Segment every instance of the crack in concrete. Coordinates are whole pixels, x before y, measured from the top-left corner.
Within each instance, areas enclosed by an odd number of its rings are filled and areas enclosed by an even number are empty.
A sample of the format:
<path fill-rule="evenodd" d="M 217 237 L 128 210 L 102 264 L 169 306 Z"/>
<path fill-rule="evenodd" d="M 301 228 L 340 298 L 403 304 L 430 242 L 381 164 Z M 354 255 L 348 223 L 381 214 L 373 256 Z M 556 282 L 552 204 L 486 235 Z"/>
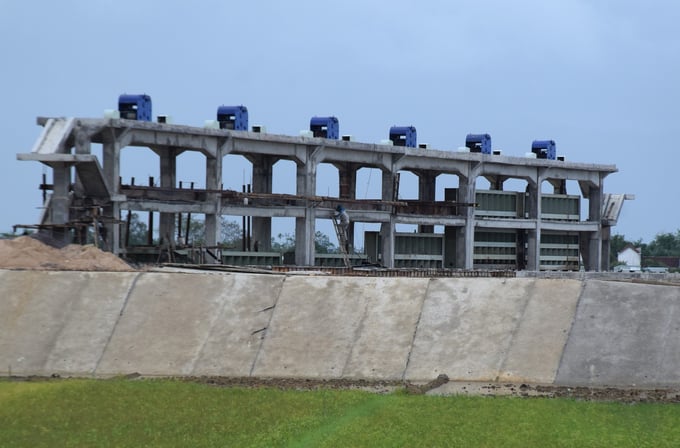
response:
<path fill-rule="evenodd" d="M 434 278 L 430 278 L 425 289 L 423 294 L 421 298 L 421 304 L 420 308 L 413 333 L 406 361 L 403 372 L 401 377 L 402 381 L 405 381 L 406 376 L 410 363 L 411 357 L 413 350 L 418 330 L 425 305 L 425 300 L 428 296 L 428 295 L 432 282 L 438 280 Z"/>
<path fill-rule="evenodd" d="M 127 291 L 120 311 L 118 315 L 100 355 L 97 360 L 91 374 L 95 375 L 112 339 L 115 332 L 128 304 L 129 299 L 134 289 L 139 278 L 140 278 L 142 274 L 140 271 L 133 279 Z"/>
<path fill-rule="evenodd" d="M 278 292 L 275 299 L 274 304 L 267 308 L 260 311 L 272 310 L 270 315 L 266 326 L 261 330 L 262 334 L 260 341 L 260 343 L 250 368 L 249 372 L 249 376 L 253 376 L 253 373 L 255 369 L 263 347 L 268 328 L 270 327 L 273 318 L 274 312 L 284 288 L 284 284 L 286 279 L 285 277 L 281 280 Z"/>

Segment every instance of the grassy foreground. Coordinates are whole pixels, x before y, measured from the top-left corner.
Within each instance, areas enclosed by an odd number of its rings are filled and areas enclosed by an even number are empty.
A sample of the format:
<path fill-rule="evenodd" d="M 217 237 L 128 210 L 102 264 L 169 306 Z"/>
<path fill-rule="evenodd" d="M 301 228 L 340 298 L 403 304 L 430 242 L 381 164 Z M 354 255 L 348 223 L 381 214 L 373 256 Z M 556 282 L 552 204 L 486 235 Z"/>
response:
<path fill-rule="evenodd" d="M 680 442 L 680 406 L 668 404 L 591 403 L 562 399 L 487 398 L 462 396 L 438 397 L 398 393 L 382 395 L 358 391 L 250 389 L 219 388 L 170 380 L 72 380 L 29 382 L 0 381 L 0 447 L 249 447 L 414 447 L 418 446 L 465 447 L 650 447 L 677 446 Z"/>

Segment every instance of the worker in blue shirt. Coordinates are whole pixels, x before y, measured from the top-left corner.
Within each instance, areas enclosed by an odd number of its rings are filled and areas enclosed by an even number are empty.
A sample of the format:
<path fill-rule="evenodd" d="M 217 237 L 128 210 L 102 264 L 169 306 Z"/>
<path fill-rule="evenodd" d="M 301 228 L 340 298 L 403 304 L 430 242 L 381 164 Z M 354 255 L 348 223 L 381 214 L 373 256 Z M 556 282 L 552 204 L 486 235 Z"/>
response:
<path fill-rule="evenodd" d="M 336 221 L 342 229 L 347 236 L 347 230 L 349 226 L 349 216 L 346 211 L 342 205 L 338 205 L 333 216 Z"/>

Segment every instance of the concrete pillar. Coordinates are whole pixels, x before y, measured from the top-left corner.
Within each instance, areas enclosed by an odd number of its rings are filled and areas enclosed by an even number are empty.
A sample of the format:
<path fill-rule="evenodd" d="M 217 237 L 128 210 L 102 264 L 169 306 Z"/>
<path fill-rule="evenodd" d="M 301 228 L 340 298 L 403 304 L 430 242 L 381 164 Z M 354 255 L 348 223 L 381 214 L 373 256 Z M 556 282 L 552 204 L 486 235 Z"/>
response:
<path fill-rule="evenodd" d="M 102 168 L 107 185 L 111 194 L 116 195 L 120 193 L 120 145 L 115 141 L 103 143 L 103 166 Z M 109 247 L 114 254 L 119 254 L 121 251 L 121 225 L 117 222 L 106 224 L 107 236 Z M 113 202 L 104 208 L 104 214 L 112 217 L 116 220 L 120 220 L 120 206 L 118 202 Z"/>
<path fill-rule="evenodd" d="M 91 154 L 91 141 L 89 135 L 81 130 L 78 130 L 75 134 L 74 144 L 75 154 Z M 79 197 L 85 196 L 85 193 L 83 185 L 76 171 L 74 182 L 74 192 L 76 192 Z"/>
<path fill-rule="evenodd" d="M 610 271 L 610 254 L 611 249 L 610 245 L 611 233 L 611 226 L 602 226 L 602 254 L 601 271 Z"/>
<path fill-rule="evenodd" d="M 295 257 L 297 265 L 310 266 L 314 264 L 315 246 L 314 244 L 316 212 L 311 201 L 306 201 L 305 216 L 300 218 L 296 218 L 295 234 L 296 248 Z M 297 164 L 297 183 L 296 194 L 300 196 L 310 197 L 315 195 L 316 189 L 316 176 L 317 166 L 316 161 L 309 154 L 313 149 L 307 149 L 308 155 L 305 162 Z"/>
<path fill-rule="evenodd" d="M 51 218 L 50 223 L 60 225 L 70 222 L 70 206 L 71 200 L 70 196 L 71 174 L 71 165 L 63 163 L 56 163 L 52 165 L 53 171 L 53 191 L 51 199 Z M 70 232 L 64 228 L 54 228 L 51 235 L 56 239 L 65 243 L 71 243 Z"/>
<path fill-rule="evenodd" d="M 549 179 L 549 181 L 553 187 L 553 194 L 556 194 L 567 195 L 566 180 L 562 179 Z"/>
<path fill-rule="evenodd" d="M 176 187 L 176 165 L 177 155 L 181 151 L 173 147 L 160 147 L 153 150 L 158 154 L 160 159 L 160 188 L 172 189 Z M 162 245 L 164 243 L 172 247 L 174 244 L 174 238 L 176 226 L 176 213 L 160 213 L 159 228 L 159 237 Z"/>
<path fill-rule="evenodd" d="M 456 268 L 473 269 L 474 265 L 474 234 L 475 224 L 474 207 L 465 207 L 462 214 L 465 218 L 465 225 L 458 230 L 458 236 L 456 239 Z M 458 202 L 471 204 L 476 202 L 476 176 L 471 176 L 466 178 L 461 176 L 459 181 L 458 198 Z"/>
<path fill-rule="evenodd" d="M 598 230 L 590 233 L 590 238 L 588 250 L 589 254 L 588 258 L 589 262 L 585 270 L 598 271 L 603 270 L 602 249 L 603 244 L 602 237 L 602 205 L 603 197 L 602 193 L 603 187 L 603 181 L 601 177 L 598 186 L 591 185 L 589 189 L 589 221 L 597 223 Z"/>
<path fill-rule="evenodd" d="M 535 220 L 536 224 L 535 228 L 527 231 L 527 261 L 526 268 L 530 271 L 536 271 L 540 270 L 540 251 L 541 229 L 541 199 L 540 182 L 538 180 L 534 181 L 529 181 L 527 186 L 526 207 L 526 212 L 530 220 Z"/>
<path fill-rule="evenodd" d="M 206 187 L 209 192 L 207 195 L 208 200 L 211 201 L 214 207 L 214 212 L 205 215 L 205 219 L 206 245 L 211 247 L 217 245 L 220 236 L 221 214 L 221 196 L 219 192 L 221 186 L 222 164 L 222 155 L 218 152 L 217 157 L 206 157 Z M 214 260 L 219 263 L 222 260 Z"/>
<path fill-rule="evenodd" d="M 455 268 L 459 268 L 464 265 L 464 260 L 458 260 L 457 257 L 458 252 L 456 249 L 460 231 L 460 227 L 448 226 L 444 226 L 444 267 L 450 269 Z M 444 197 L 445 201 L 458 202 L 458 189 L 450 188 L 446 188 L 444 191 Z M 457 207 L 456 215 L 464 214 L 466 207 Z"/>
<path fill-rule="evenodd" d="M 419 201 L 423 201 L 434 202 L 435 200 L 436 181 L 437 173 L 430 171 L 421 171 L 416 173 L 418 177 L 419 184 L 418 197 Z M 434 233 L 434 225 L 419 225 L 419 233 Z"/>
<path fill-rule="evenodd" d="M 266 155 L 250 156 L 249 159 L 252 164 L 252 191 L 255 193 L 262 193 L 271 194 L 273 189 L 273 165 L 276 163 L 277 159 L 271 156 Z M 252 239 L 253 243 L 258 242 L 259 250 L 266 251 L 271 250 L 272 226 L 272 217 L 252 217 Z"/>
<path fill-rule="evenodd" d="M 389 222 L 382 223 L 380 233 L 382 245 L 381 251 L 382 257 L 382 264 L 388 268 L 395 268 L 395 262 L 394 258 L 395 254 L 395 223 L 392 215 Z M 395 190 L 395 183 L 397 174 L 383 169 L 382 174 L 382 200 L 387 201 L 394 201 L 397 192 Z"/>
<path fill-rule="evenodd" d="M 388 268 L 395 268 L 395 224 L 393 219 L 391 218 L 389 222 L 381 223 L 380 232 L 382 247 L 381 246 L 382 265 Z"/>
<path fill-rule="evenodd" d="M 345 163 L 343 164 L 337 164 L 334 166 L 338 169 L 339 181 L 339 199 L 356 199 L 356 178 L 359 165 L 352 163 Z M 350 225 L 348 229 L 348 240 L 352 246 L 354 245 L 355 223 L 350 215 Z"/>
<path fill-rule="evenodd" d="M 114 141 L 103 144 L 103 165 L 102 169 L 104 173 L 105 179 L 111 192 L 116 195 L 120 190 L 120 147 L 118 143 Z"/>
<path fill-rule="evenodd" d="M 504 176 L 498 175 L 486 175 L 485 178 L 489 181 L 490 185 L 490 190 L 504 191 L 503 190 L 504 181 L 508 179 Z"/>

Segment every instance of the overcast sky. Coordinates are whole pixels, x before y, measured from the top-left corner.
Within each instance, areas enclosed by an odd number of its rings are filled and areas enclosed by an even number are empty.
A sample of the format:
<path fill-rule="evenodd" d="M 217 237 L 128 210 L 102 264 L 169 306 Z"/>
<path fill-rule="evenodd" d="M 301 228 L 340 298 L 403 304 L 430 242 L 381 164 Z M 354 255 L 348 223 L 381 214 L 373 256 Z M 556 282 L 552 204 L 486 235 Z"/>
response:
<path fill-rule="evenodd" d="M 257 0 L 217 1 L 62 0 L 53 2 L 0 0 L 0 99 L 0 183 L 0 231 L 11 231 L 12 225 L 38 223 L 41 203 L 40 176 L 52 172 L 36 162 L 18 162 L 15 154 L 30 151 L 41 131 L 35 122 L 37 116 L 101 117 L 104 109 L 115 109 L 119 93 L 148 93 L 153 99 L 153 115 L 170 114 L 175 123 L 202 126 L 222 104 L 247 105 L 251 124 L 264 124 L 270 132 L 297 136 L 313 115 L 336 115 L 340 121 L 340 132 L 370 143 L 385 139 L 391 125 L 415 125 L 419 140 L 437 149 L 452 150 L 463 145 L 466 133 L 491 133 L 494 147 L 509 155 L 524 155 L 534 139 L 555 139 L 558 153 L 575 162 L 614 164 L 620 171 L 605 179 L 605 193 L 634 193 L 637 199 L 626 202 L 615 233 L 649 242 L 658 232 L 674 232 L 680 228 L 680 209 L 677 205 L 680 116 L 680 1 L 579 0 L 345 1 L 338 2 Z M 136 148 L 124 150 L 123 178 L 157 175 L 158 169 L 148 150 Z M 203 162 L 189 155 L 180 157 L 178 180 L 204 183 Z M 283 164 L 275 173 L 275 190 L 294 193 L 293 167 Z M 242 167 L 225 178 L 225 186 L 238 189 L 249 176 Z M 357 190 L 379 189 L 379 174 L 363 173 Z M 408 179 L 401 191 L 407 197 L 416 195 Z M 575 183 L 568 185 L 570 195 L 579 193 Z M 337 183 L 321 193 L 337 193 Z"/>

